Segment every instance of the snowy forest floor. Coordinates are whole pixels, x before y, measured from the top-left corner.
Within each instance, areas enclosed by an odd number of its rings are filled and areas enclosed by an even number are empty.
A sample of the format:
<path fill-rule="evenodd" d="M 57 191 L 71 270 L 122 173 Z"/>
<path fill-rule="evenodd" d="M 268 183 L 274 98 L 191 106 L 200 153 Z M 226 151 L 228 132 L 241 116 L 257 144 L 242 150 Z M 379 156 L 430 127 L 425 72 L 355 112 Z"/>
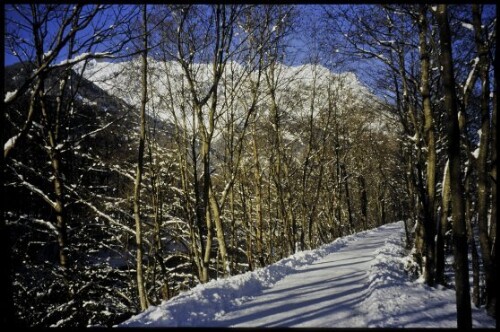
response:
<path fill-rule="evenodd" d="M 404 271 L 405 255 L 403 222 L 397 222 L 338 239 L 315 250 L 299 252 L 270 266 L 230 278 L 212 281 L 204 285 L 200 285 L 156 307 L 152 307 L 124 322 L 118 327 L 165 327 L 169 326 L 222 327 L 413 327 L 456 327 L 455 290 L 443 287 L 431 288 L 408 276 Z M 477 309 L 473 307 L 473 327 L 495 328 L 495 321 L 485 313 L 484 308 Z"/>

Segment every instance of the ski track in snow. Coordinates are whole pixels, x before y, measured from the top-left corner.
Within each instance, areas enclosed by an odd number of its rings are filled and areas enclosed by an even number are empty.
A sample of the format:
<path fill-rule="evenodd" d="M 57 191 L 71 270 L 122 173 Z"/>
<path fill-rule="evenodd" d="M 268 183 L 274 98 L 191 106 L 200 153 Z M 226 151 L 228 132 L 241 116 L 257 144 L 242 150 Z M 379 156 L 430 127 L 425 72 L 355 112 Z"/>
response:
<path fill-rule="evenodd" d="M 226 279 L 214 280 L 204 285 L 200 285 L 156 307 L 152 307 L 119 325 L 121 327 L 170 327 L 174 326 L 219 327 L 435 327 L 456 327 L 455 291 L 444 287 L 431 288 L 409 278 L 403 271 L 402 240 L 404 236 L 403 223 L 397 222 L 342 238 L 315 250 L 299 252 L 272 265 Z M 486 315 L 484 311 L 473 307 L 473 327 L 495 327 L 495 321 Z"/>

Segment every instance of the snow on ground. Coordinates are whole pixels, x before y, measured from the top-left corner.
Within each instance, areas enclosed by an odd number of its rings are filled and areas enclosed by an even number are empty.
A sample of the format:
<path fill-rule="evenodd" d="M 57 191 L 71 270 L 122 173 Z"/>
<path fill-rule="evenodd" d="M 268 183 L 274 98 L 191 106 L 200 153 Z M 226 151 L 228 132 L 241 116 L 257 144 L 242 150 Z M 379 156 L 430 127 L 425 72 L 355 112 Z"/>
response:
<path fill-rule="evenodd" d="M 403 264 L 406 259 L 403 252 L 401 239 L 393 236 L 386 240 L 384 246 L 376 251 L 376 256 L 372 263 L 369 273 L 370 287 L 370 294 L 364 301 L 363 305 L 370 314 L 367 327 L 412 327 L 435 328 L 456 328 L 456 306 L 454 289 L 448 289 L 440 285 L 436 288 L 432 288 L 422 283 L 422 280 L 413 281 L 403 272 Z M 485 313 L 484 308 L 478 309 L 472 306 L 473 317 L 473 327 L 495 328 L 495 321 Z"/>
<path fill-rule="evenodd" d="M 404 259 L 402 245 L 404 234 L 402 221 L 338 239 L 316 250 L 299 252 L 270 266 L 225 279 L 217 280 L 196 287 L 125 321 L 119 327 L 166 327 L 181 326 L 212 327 L 221 326 L 256 327 L 260 326 L 271 327 L 278 326 L 287 327 L 456 327 L 455 290 L 443 288 L 431 288 L 409 278 L 403 271 Z M 495 327 L 495 322 L 481 310 L 473 308 L 473 327 Z"/>

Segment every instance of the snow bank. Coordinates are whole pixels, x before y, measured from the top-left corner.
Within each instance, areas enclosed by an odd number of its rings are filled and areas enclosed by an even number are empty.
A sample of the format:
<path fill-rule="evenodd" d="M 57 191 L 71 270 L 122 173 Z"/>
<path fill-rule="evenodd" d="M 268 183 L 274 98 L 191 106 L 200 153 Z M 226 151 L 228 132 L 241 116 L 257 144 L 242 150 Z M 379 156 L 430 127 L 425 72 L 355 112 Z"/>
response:
<path fill-rule="evenodd" d="M 413 281 L 404 271 L 404 264 L 407 259 L 404 255 L 402 240 L 404 236 L 402 229 L 387 239 L 384 246 L 378 250 L 369 272 L 369 294 L 362 303 L 363 311 L 367 313 L 367 327 L 393 327 L 402 328 L 415 327 L 456 328 L 456 310 L 455 291 L 439 285 L 437 288 L 430 287 L 422 283 L 420 279 Z M 485 313 L 484 309 L 473 308 L 473 327 L 495 327 L 495 321 Z"/>

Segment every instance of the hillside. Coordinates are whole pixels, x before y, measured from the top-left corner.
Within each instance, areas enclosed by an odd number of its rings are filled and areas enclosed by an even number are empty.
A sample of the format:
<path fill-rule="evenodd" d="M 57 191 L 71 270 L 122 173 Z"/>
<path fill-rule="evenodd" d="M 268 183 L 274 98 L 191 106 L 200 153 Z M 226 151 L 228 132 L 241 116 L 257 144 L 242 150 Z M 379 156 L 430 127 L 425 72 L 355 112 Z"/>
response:
<path fill-rule="evenodd" d="M 311 100 L 324 101 L 328 99 L 328 91 L 334 91 L 339 115 L 349 112 L 353 109 L 368 109 L 368 117 L 364 119 L 367 125 L 384 132 L 394 126 L 395 118 L 385 110 L 375 105 L 383 103 L 375 96 L 359 81 L 353 73 L 334 73 L 321 65 L 308 64 L 297 66 L 287 66 L 280 63 L 275 69 L 276 90 L 278 102 L 288 105 L 286 112 L 291 121 L 303 121 L 311 115 Z M 174 61 L 166 62 L 148 58 L 148 86 L 149 98 L 147 107 L 148 114 L 168 122 L 175 122 L 175 118 L 182 119 L 182 109 L 186 98 L 190 98 L 188 84 L 180 64 Z M 83 72 L 83 76 L 111 95 L 119 98 L 131 105 L 139 106 L 140 98 L 139 61 L 109 62 L 92 60 L 85 67 L 77 66 L 74 71 Z M 217 110 L 221 113 L 225 112 L 224 107 L 231 102 L 235 103 L 235 117 L 244 117 L 250 96 L 251 87 L 258 79 L 256 71 L 249 70 L 236 62 L 228 62 L 225 67 L 219 89 Z M 193 70 L 198 94 L 206 91 L 213 77 L 211 64 L 193 64 Z M 261 74 L 258 104 L 262 109 L 262 116 L 269 112 L 270 104 L 270 96 L 266 92 L 265 77 Z M 185 129 L 192 131 L 192 124 L 189 120 Z"/>
<path fill-rule="evenodd" d="M 320 65 L 277 66 L 274 98 L 269 92 L 268 82 L 261 76 L 260 89 L 252 95 L 256 74 L 233 62 L 229 62 L 219 85 L 211 139 L 209 169 L 212 200 L 220 210 L 221 227 L 203 221 L 209 200 L 203 194 L 205 171 L 201 154 L 203 139 L 200 121 L 196 118 L 185 77 L 176 63 L 150 60 L 147 113 L 148 132 L 144 181 L 141 194 L 145 244 L 149 251 L 143 263 L 149 265 L 150 304 L 156 304 L 200 283 L 201 266 L 199 252 L 208 258 L 207 278 L 216 279 L 223 275 L 218 257 L 221 243 L 225 243 L 232 276 L 272 263 L 297 251 L 311 248 L 372 224 L 384 222 L 384 216 L 400 214 L 401 210 L 370 203 L 364 198 L 362 211 L 345 215 L 354 203 L 349 201 L 348 188 L 363 195 L 390 195 L 385 191 L 377 191 L 384 173 L 374 176 L 381 167 L 366 158 L 373 149 L 394 152 L 393 123 L 376 100 L 352 73 L 335 74 Z M 61 111 L 46 119 L 37 111 L 24 143 L 29 149 L 14 149 L 9 158 L 7 195 L 8 219 L 17 238 L 13 255 L 18 273 L 14 291 L 20 318 L 30 325 L 57 326 L 116 324 L 136 312 L 134 273 L 136 243 L 132 203 L 138 140 L 139 67 L 136 61 L 118 63 L 92 60 L 86 64 L 82 76 L 83 62 L 73 68 L 65 91 L 58 91 L 66 71 L 54 70 L 45 79 L 47 109 L 54 113 L 62 99 Z M 53 188 L 53 151 L 58 151 L 67 229 L 66 251 L 71 262 L 69 282 L 78 294 L 77 300 L 65 300 L 62 271 L 53 264 L 61 251 L 51 203 L 57 196 Z M 8 107 L 7 137 L 14 137 L 29 105 L 30 92 Z M 16 90 L 30 70 L 21 66 L 6 67 L 6 91 Z M 198 64 L 196 78 L 198 93 L 207 88 L 211 74 L 208 66 Z M 57 142 L 50 147 L 47 129 L 58 128 Z M 208 120 L 209 105 L 202 108 L 204 122 Z M 347 176 L 351 170 L 357 174 L 355 178 Z M 38 283 L 38 276 L 44 276 L 44 283 Z M 356 180 L 349 184 L 342 177 Z M 35 309 L 29 308 L 35 297 Z"/>

